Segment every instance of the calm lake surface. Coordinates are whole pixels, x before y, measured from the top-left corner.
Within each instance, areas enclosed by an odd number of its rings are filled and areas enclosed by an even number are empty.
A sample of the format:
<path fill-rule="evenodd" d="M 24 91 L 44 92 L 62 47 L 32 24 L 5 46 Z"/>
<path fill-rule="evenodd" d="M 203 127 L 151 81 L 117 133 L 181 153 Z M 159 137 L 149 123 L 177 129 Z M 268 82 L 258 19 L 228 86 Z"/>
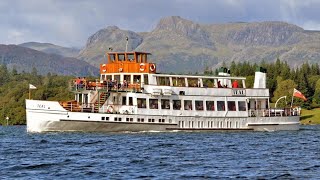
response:
<path fill-rule="evenodd" d="M 122 179 L 202 179 L 206 178 L 213 179 L 220 178 L 224 179 L 229 178 L 252 179 L 264 178 L 271 179 L 320 179 L 320 125 L 315 126 L 301 126 L 301 130 L 297 131 L 267 132 L 211 132 L 201 133 L 197 132 L 143 133 L 61 133 L 27 134 L 25 126 L 0 127 L 0 179 Z"/>

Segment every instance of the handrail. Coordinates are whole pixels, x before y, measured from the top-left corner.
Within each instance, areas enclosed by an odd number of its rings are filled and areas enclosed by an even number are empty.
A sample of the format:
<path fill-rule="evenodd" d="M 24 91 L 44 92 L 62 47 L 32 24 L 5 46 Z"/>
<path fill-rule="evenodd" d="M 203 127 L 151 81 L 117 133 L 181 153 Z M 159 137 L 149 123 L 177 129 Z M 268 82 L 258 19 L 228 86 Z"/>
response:
<path fill-rule="evenodd" d="M 298 109 L 294 108 L 271 108 L 267 109 L 249 109 L 248 112 L 248 116 L 251 117 L 274 117 L 291 116 L 298 116 L 300 115 L 300 111 Z"/>

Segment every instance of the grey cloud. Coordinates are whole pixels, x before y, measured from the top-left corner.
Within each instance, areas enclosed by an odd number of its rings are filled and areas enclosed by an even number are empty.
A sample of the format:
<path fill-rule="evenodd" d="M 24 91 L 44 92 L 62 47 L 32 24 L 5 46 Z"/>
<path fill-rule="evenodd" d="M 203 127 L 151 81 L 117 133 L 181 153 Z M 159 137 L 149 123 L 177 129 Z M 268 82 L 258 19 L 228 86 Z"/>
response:
<path fill-rule="evenodd" d="M 127 29 L 140 32 L 145 31 L 151 31 L 162 17 L 177 15 L 200 23 L 216 23 L 266 21 L 286 21 L 290 23 L 296 24 L 305 28 L 316 29 L 320 28 L 320 18 L 318 15 L 318 9 L 320 9 L 320 1 L 310 0 L 299 1 L 295 0 L 271 0 L 267 1 L 245 0 L 200 0 L 196 1 L 192 0 L 117 0 L 42 0 L 4 0 L 0 2 L 0 10 L 1 30 L 0 43 L 22 43 L 28 41 L 34 41 L 49 42 L 66 46 L 83 46 L 88 37 L 100 29 L 111 25 L 115 25 L 123 29 Z"/>

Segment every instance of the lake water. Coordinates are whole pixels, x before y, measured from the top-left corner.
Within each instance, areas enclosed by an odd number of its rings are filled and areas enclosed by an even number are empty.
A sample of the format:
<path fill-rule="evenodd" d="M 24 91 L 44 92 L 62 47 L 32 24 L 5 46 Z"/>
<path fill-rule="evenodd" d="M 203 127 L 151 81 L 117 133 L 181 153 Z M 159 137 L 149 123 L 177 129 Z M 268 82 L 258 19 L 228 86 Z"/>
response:
<path fill-rule="evenodd" d="M 197 132 L 191 133 L 181 132 L 159 133 L 62 133 L 28 134 L 25 126 L 17 126 L 13 127 L 0 127 L 0 179 L 122 179 L 202 179 L 206 178 L 213 179 L 220 178 L 224 179 L 228 178 L 253 179 L 263 178 L 282 179 L 320 179 L 320 126 L 301 126 L 301 130 L 297 131 L 265 132 L 211 132 L 201 133 Z"/>

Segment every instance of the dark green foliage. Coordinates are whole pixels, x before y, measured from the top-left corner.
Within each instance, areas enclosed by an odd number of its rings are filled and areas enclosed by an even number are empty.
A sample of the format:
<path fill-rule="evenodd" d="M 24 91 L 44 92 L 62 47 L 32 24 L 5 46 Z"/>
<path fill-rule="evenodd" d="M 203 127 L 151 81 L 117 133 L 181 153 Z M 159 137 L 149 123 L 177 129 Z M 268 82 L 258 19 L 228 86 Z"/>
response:
<path fill-rule="evenodd" d="M 73 94 L 68 91 L 69 84 L 71 80 L 76 77 L 68 76 L 53 75 L 49 73 L 45 76 L 38 75 L 36 67 L 35 69 L 34 67 L 31 73 L 19 73 L 14 69 L 9 73 L 5 65 L 0 65 L 0 125 L 6 124 L 5 118 L 9 116 L 9 125 L 20 125 L 26 123 L 25 104 L 25 99 L 29 99 L 29 84 L 32 84 L 38 88 L 35 90 L 31 90 L 31 99 L 52 100 L 69 100 L 74 98 Z"/>

